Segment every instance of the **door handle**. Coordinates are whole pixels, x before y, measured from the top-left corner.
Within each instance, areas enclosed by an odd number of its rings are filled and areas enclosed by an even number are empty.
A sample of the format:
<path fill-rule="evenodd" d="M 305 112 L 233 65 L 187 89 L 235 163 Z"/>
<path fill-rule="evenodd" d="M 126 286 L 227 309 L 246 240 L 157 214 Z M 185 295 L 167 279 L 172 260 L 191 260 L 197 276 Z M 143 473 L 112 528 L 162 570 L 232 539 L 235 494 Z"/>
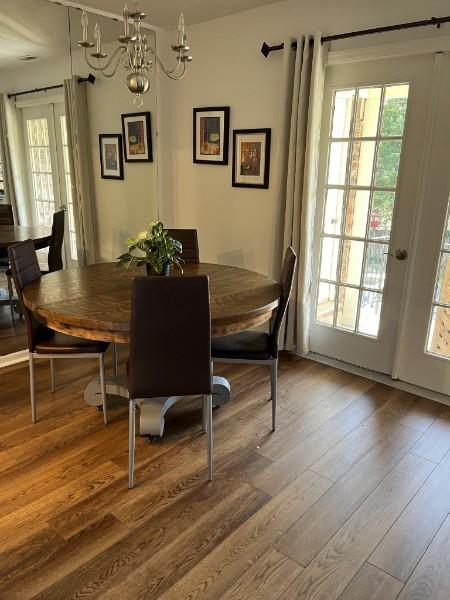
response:
<path fill-rule="evenodd" d="M 398 260 L 402 261 L 407 259 L 408 255 L 408 253 L 406 249 L 397 249 L 394 253 L 390 252 L 386 252 L 383 254 L 388 255 L 394 257 Z"/>

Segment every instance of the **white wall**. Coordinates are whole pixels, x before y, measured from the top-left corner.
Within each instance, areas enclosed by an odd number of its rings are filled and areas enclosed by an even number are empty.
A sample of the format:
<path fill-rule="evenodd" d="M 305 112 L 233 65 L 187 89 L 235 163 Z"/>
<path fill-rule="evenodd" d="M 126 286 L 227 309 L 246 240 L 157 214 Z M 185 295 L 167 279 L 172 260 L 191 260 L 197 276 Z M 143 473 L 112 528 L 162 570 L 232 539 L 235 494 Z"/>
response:
<path fill-rule="evenodd" d="M 449 14 L 448 0 L 409 1 L 373 0 L 287 0 L 279 3 L 188 27 L 189 42 L 194 59 L 185 78 L 180 82 L 166 82 L 160 88 L 160 103 L 171 102 L 170 114 L 161 114 L 162 146 L 165 158 L 161 163 L 161 217 L 170 226 L 198 228 L 202 260 L 234 264 L 277 276 L 280 259 L 276 252 L 278 236 L 282 227 L 278 194 L 275 186 L 279 151 L 279 108 L 282 52 L 275 53 L 266 60 L 260 53 L 261 42 L 277 43 L 288 37 L 317 30 L 328 34 Z M 269 190 L 235 188 L 231 186 L 232 139 L 230 130 L 230 166 L 197 165 L 192 163 L 192 107 L 231 106 L 231 129 L 272 127 L 272 164 Z M 417 36 L 438 35 L 429 29 L 359 39 L 351 44 L 366 45 Z M 450 33 L 450 26 L 443 26 L 440 33 Z"/>

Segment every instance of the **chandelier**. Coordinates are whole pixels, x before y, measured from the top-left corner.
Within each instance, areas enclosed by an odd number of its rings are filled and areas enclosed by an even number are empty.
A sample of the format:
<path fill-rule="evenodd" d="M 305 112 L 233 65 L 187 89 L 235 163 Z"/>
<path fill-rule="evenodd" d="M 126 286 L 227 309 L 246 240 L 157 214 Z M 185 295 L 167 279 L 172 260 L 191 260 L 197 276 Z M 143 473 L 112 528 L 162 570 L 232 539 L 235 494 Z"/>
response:
<path fill-rule="evenodd" d="M 174 68 L 170 70 L 166 68 L 155 49 L 149 46 L 146 35 L 141 30 L 142 22 L 147 14 L 139 10 L 135 1 L 134 11 L 130 11 L 125 3 L 123 10 L 123 18 L 124 26 L 123 35 L 117 37 L 119 44 L 110 56 L 102 51 L 102 34 L 98 23 L 95 24 L 93 36 L 95 41 L 89 41 L 88 22 L 87 12 L 83 10 L 81 19 L 82 31 L 82 40 L 78 42 L 78 46 L 84 48 L 85 60 L 89 67 L 107 77 L 113 77 L 121 65 L 130 72 L 126 79 L 127 88 L 135 95 L 134 104 L 139 107 L 143 104 L 142 94 L 148 92 L 150 85 L 148 74 L 153 71 L 153 59 L 157 63 L 165 74 L 174 81 L 180 79 L 184 76 L 186 69 L 186 64 L 192 61 L 187 43 L 183 14 L 180 14 L 178 25 L 178 38 L 176 43 L 171 45 L 172 50 L 176 53 L 176 62 Z M 95 47 L 95 52 L 88 53 L 88 49 Z M 96 64 L 91 60 L 96 58 Z"/>

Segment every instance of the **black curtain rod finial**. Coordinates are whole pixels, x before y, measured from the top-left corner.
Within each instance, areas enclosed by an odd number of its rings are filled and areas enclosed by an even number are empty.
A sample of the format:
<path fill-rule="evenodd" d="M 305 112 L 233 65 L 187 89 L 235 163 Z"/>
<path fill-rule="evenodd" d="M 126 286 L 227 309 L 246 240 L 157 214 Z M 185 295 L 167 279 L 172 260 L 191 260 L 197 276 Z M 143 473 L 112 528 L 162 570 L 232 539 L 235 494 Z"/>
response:
<path fill-rule="evenodd" d="M 284 48 L 284 43 L 278 44 L 279 45 L 270 46 L 265 42 L 264 41 L 261 48 L 261 52 L 266 59 L 272 51 L 280 50 Z"/>
<path fill-rule="evenodd" d="M 94 84 L 96 79 L 94 75 L 91 73 L 87 76 L 89 77 L 84 78 L 82 77 L 78 79 L 78 83 L 81 83 L 86 82 L 92 84 Z"/>

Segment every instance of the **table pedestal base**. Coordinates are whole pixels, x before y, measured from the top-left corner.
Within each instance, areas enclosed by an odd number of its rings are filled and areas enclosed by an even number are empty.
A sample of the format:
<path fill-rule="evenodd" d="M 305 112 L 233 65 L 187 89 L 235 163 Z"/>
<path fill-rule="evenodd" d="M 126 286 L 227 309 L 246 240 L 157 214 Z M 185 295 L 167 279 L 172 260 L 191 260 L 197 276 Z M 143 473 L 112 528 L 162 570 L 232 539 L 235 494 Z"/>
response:
<path fill-rule="evenodd" d="M 186 396 L 173 396 L 167 397 L 137 400 L 140 410 L 140 435 L 162 436 L 164 431 L 165 419 L 165 415 L 169 408 Z M 218 376 L 213 376 L 213 406 L 220 406 L 227 402 L 230 398 L 230 384 L 225 378 Z M 125 375 L 121 375 L 113 377 L 109 376 L 105 378 L 107 395 L 112 395 L 121 398 L 128 399 L 127 379 Z M 84 399 L 86 403 L 92 406 L 98 407 L 102 406 L 101 390 L 99 378 L 96 378 L 91 380 L 85 389 L 84 394 Z"/>

